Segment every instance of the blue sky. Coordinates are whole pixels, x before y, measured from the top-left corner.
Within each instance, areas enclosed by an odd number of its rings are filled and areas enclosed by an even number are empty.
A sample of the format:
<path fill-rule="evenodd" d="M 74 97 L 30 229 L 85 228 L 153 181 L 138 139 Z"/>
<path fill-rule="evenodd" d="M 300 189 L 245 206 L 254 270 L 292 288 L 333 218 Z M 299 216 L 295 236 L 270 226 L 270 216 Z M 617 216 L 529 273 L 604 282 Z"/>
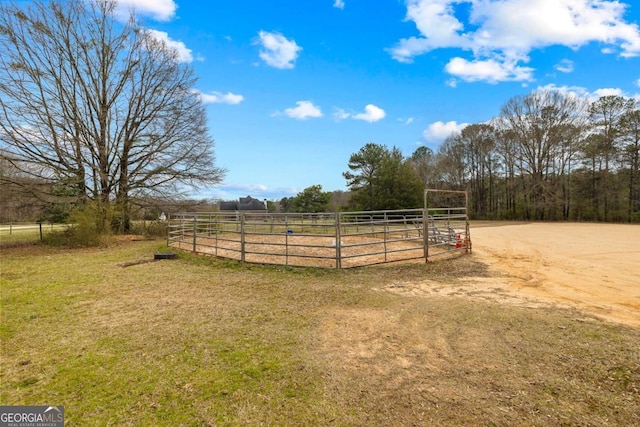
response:
<path fill-rule="evenodd" d="M 183 61 L 190 62 L 199 78 L 197 88 L 207 106 L 210 131 L 214 139 L 218 166 L 228 169 L 224 182 L 215 188 L 201 189 L 194 197 L 233 199 L 248 195 L 272 200 L 294 195 L 308 186 L 320 184 L 325 191 L 346 190 L 343 176 L 350 155 L 369 142 L 398 147 L 407 157 L 422 144 L 435 150 L 447 136 L 469 123 L 481 123 L 499 115 L 500 107 L 512 96 L 525 94 L 540 88 L 564 90 L 593 98 L 609 93 L 640 98 L 640 4 L 631 1 L 575 0 L 479 0 L 461 1 L 439 0 L 287 0 L 253 1 L 119 0 L 122 10 L 133 7 L 148 28 L 179 50 Z"/>

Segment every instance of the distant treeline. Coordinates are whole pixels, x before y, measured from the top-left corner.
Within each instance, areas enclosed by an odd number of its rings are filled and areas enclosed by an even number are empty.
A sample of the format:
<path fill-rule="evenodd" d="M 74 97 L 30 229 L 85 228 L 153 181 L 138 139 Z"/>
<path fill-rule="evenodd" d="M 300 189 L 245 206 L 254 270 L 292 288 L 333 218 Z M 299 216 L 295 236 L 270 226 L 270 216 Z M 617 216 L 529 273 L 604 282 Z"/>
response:
<path fill-rule="evenodd" d="M 348 207 L 352 209 L 396 209 L 422 206 L 423 188 L 468 190 L 471 217 L 479 219 L 549 220 L 640 222 L 640 102 L 634 99 L 610 95 L 591 100 L 567 92 L 542 90 L 509 99 L 502 107 L 499 116 L 488 122 L 468 125 L 462 131 L 447 138 L 435 153 L 427 147 L 420 147 L 407 159 L 394 147 L 390 149 L 383 145 L 368 143 L 349 159 L 349 171 L 343 174 L 352 193 Z"/>
<path fill-rule="evenodd" d="M 477 218 L 640 222 L 640 103 L 636 100 L 619 96 L 604 96 L 592 101 L 559 91 L 536 91 L 527 95 L 512 98 L 503 105 L 500 116 L 489 123 L 469 125 L 458 135 L 448 138 L 438 150 L 437 167 L 441 173 L 439 185 L 459 187 L 469 190 L 472 214 Z"/>
<path fill-rule="evenodd" d="M 460 133 L 451 135 L 434 151 L 422 145 L 407 158 L 396 148 L 369 142 L 347 160 L 348 171 L 343 173 L 349 191 L 325 192 L 319 184 L 308 187 L 295 196 L 269 202 L 269 211 L 294 212 L 321 212 L 341 210 L 401 209 L 423 207 L 424 188 L 468 190 L 470 217 L 477 219 L 552 220 L 626 222 L 640 222 L 640 102 L 635 99 L 612 95 L 590 100 L 567 92 L 542 90 L 509 99 L 502 107 L 499 116 L 488 122 L 468 125 Z M 44 185 L 25 181 L 25 185 L 0 188 L 0 221 L 56 219 L 71 207 L 70 202 L 63 198 L 44 200 L 32 198 L 24 188 Z M 180 210 L 217 210 L 217 201 L 181 201 L 145 199 L 137 198 L 135 202 L 134 217 L 155 218 L 163 211 L 172 212 Z M 0 173 L 7 173 L 12 168 L 5 163 L 0 166 Z"/>

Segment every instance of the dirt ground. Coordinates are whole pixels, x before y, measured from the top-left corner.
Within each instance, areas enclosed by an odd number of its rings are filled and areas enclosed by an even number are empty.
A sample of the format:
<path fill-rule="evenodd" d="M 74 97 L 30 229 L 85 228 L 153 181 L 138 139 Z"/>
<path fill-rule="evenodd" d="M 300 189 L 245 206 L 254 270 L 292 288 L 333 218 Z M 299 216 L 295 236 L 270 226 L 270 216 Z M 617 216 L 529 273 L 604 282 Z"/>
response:
<path fill-rule="evenodd" d="M 599 317 L 640 327 L 640 225 L 536 223 L 534 224 L 478 228 L 473 230 L 474 252 L 494 269 L 507 275 L 503 280 L 508 289 L 514 293 L 544 300 L 553 300 L 585 310 Z"/>
<path fill-rule="evenodd" d="M 394 421 L 384 425 L 478 425 L 515 426 L 638 425 L 638 413 L 637 339 L 632 331 L 624 343 L 618 331 L 640 329 L 640 226 L 593 224 L 534 224 L 472 226 L 473 255 L 452 263 L 489 266 L 475 276 L 427 277 L 416 276 L 383 280 L 375 290 L 382 294 L 392 293 L 401 297 L 376 306 L 351 306 L 328 311 L 319 326 L 320 341 L 314 348 L 327 362 L 331 387 L 340 399 L 358 399 L 359 405 L 372 407 Z M 624 366 L 626 385 L 621 399 L 615 402 L 608 400 L 618 392 L 606 388 L 616 366 Z M 373 416 L 368 425 L 380 425 L 381 421 Z M 354 396 L 353 389 L 362 390 L 358 398 Z"/>
<path fill-rule="evenodd" d="M 460 288 L 440 287 L 431 282 L 415 283 L 397 288 L 397 292 L 419 294 L 463 294 L 479 298 L 524 306 L 554 305 L 577 308 L 596 317 L 640 328 L 640 225 L 565 223 L 531 223 L 525 224 L 493 226 L 488 225 L 472 227 L 473 254 L 490 267 L 490 278 L 468 278 Z"/>
<path fill-rule="evenodd" d="M 410 296 L 431 295 L 464 296 L 528 307 L 555 305 L 576 308 L 603 319 L 640 328 L 640 225 L 618 224 L 560 223 L 497 223 L 485 222 L 472 225 L 473 256 L 490 267 L 490 277 L 469 277 L 460 287 L 444 286 L 427 279 L 418 283 L 401 281 L 385 290 Z M 305 255 L 321 255 L 327 259 L 302 258 L 303 264 L 330 267 L 335 264 L 333 247 L 322 248 L 328 253 L 304 247 Z M 259 254 L 248 260 L 252 262 L 283 263 L 282 259 Z M 370 260 L 361 254 L 356 263 L 370 263 L 383 262 L 384 258 Z M 343 261 L 343 266 L 351 266 L 355 258 Z M 391 255 L 410 258 L 407 252 Z M 268 250 L 277 252 L 283 250 L 277 247 Z M 356 246 L 352 250 L 363 251 L 362 247 Z M 422 253 L 421 249 L 416 251 L 418 259 Z"/>

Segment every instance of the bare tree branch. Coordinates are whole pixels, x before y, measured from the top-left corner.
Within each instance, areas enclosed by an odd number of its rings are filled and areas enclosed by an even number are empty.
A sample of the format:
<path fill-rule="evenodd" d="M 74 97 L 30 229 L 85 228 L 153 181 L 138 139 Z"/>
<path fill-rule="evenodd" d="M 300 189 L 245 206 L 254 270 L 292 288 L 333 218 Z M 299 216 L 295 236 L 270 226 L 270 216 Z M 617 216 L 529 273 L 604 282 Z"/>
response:
<path fill-rule="evenodd" d="M 195 90 L 196 79 L 191 67 L 179 61 L 177 52 L 150 34 L 132 15 L 127 23 L 118 22 L 114 16 L 115 0 L 37 2 L 28 5 L 0 2 L 0 44 L 3 54 L 0 59 L 0 155 L 23 173 L 43 182 L 67 182 L 76 186 L 79 197 L 107 204 L 118 202 L 127 216 L 130 196 L 149 193 L 168 194 L 186 186 L 214 185 L 222 179 L 224 171 L 216 166 L 212 140 L 207 129 L 205 108 Z"/>

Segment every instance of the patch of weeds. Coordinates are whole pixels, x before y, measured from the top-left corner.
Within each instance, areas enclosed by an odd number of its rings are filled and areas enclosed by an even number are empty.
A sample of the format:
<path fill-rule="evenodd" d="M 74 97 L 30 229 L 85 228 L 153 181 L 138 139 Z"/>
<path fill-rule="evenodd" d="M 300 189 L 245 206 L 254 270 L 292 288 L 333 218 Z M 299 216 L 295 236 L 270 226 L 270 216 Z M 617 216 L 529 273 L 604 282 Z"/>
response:
<path fill-rule="evenodd" d="M 607 370 L 607 375 L 606 379 L 614 384 L 615 388 L 624 391 L 640 395 L 640 366 L 633 368 L 627 365 L 613 366 Z"/>
<path fill-rule="evenodd" d="M 20 381 L 16 384 L 17 389 L 18 388 L 25 388 L 29 387 L 38 383 L 39 381 L 38 379 L 34 377 L 30 377 Z"/>

